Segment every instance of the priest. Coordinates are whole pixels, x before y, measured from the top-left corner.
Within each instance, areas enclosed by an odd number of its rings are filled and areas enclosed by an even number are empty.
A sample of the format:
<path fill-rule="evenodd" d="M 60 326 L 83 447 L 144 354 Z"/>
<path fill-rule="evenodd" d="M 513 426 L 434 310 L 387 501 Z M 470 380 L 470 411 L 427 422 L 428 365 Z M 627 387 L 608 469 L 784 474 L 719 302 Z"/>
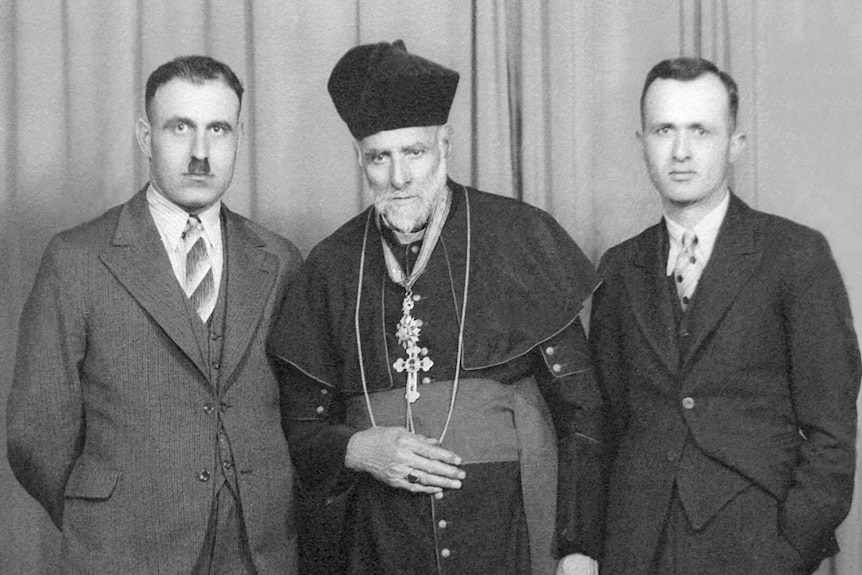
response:
<path fill-rule="evenodd" d="M 591 568 L 600 547 L 603 454 L 599 421 L 601 401 L 593 377 L 579 311 L 598 283 L 595 270 L 572 239 L 548 214 L 525 203 L 458 184 L 446 175 L 451 142 L 448 117 L 459 79 L 458 73 L 407 51 L 403 42 L 360 45 L 348 51 L 333 69 L 328 86 L 335 107 L 354 138 L 358 162 L 374 204 L 316 246 L 286 296 L 268 346 L 283 381 L 282 417 L 301 486 L 300 533 L 303 560 L 309 573 L 396 574 L 551 574 L 566 553 Z"/>

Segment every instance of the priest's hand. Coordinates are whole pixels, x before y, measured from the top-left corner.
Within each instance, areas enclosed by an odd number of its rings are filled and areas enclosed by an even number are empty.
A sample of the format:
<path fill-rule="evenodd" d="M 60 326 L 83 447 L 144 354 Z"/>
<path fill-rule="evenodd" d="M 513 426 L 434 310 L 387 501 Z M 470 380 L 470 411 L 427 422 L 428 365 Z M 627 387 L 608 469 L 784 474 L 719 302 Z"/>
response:
<path fill-rule="evenodd" d="M 358 471 L 369 473 L 378 480 L 391 486 L 418 493 L 437 493 L 445 489 L 458 489 L 467 474 L 457 466 L 461 464 L 461 458 L 453 452 L 437 446 L 438 440 L 411 433 L 402 427 L 374 427 L 355 433 L 348 442 L 345 458 L 346 467 Z"/>

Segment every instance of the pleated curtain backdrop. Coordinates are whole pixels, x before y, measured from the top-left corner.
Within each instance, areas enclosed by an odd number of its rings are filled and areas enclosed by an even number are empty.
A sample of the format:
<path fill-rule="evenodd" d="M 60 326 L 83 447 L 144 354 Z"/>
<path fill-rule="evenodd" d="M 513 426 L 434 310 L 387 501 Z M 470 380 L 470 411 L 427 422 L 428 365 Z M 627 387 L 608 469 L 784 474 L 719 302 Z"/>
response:
<path fill-rule="evenodd" d="M 325 88 L 333 64 L 349 48 L 359 43 L 403 39 L 409 49 L 460 71 L 461 81 L 450 119 L 454 129 L 452 177 L 459 181 L 537 205 L 552 213 L 596 262 L 606 249 L 658 220 L 660 207 L 645 170 L 635 133 L 639 127 L 638 99 L 645 73 L 659 60 L 680 55 L 703 55 L 732 73 L 741 87 L 740 123 L 749 136 L 749 149 L 737 165 L 733 189 L 752 205 L 810 225 L 826 233 L 849 288 L 858 333 L 862 331 L 862 193 L 862 4 L 855 0 L 812 2 L 803 0 L 467 0 L 416 3 L 399 0 L 184 0 L 0 0 L 0 295 L 0 481 L 0 573 L 51 574 L 58 570 L 59 536 L 43 511 L 19 488 L 5 460 L 5 404 L 12 375 L 18 318 L 48 237 L 126 200 L 146 182 L 147 166 L 134 141 L 132 126 L 142 112 L 144 82 L 154 67 L 180 54 L 205 53 L 229 63 L 245 82 L 244 129 L 235 179 L 225 199 L 232 208 L 291 238 L 304 252 L 369 203 L 363 196 L 349 133 L 337 116 Z M 850 516 L 838 532 L 842 553 L 823 564 L 818 574 L 862 574 L 862 514 L 857 496 Z"/>

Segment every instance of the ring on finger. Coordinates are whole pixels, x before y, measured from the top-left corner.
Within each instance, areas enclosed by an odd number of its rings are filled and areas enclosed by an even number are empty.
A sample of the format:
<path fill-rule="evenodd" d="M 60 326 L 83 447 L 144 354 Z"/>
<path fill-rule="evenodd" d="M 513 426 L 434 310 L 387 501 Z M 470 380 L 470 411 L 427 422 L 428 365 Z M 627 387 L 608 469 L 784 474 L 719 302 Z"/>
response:
<path fill-rule="evenodd" d="M 419 478 L 415 473 L 411 472 L 407 474 L 406 479 L 409 483 L 414 484 L 415 484 L 419 482 Z"/>

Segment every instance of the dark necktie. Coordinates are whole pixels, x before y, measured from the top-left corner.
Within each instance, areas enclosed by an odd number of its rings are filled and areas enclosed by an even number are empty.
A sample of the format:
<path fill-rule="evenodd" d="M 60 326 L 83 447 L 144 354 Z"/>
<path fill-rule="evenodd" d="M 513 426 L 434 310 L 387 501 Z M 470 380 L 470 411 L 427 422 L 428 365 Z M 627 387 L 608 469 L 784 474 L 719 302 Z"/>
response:
<path fill-rule="evenodd" d="M 697 237 L 692 230 L 685 230 L 682 236 L 682 249 L 677 257 L 676 264 L 673 273 L 678 295 L 683 311 L 687 311 L 689 307 L 703 268 L 703 263 L 696 253 L 696 248 L 698 241 Z"/>

